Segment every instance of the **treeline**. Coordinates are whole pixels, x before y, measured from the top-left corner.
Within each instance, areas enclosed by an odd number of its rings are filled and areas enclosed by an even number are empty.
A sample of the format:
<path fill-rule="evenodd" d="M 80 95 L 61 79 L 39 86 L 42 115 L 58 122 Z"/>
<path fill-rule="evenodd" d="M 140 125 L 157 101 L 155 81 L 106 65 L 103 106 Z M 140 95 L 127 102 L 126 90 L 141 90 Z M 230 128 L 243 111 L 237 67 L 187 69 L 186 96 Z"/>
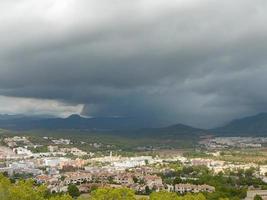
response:
<path fill-rule="evenodd" d="M 10 181 L 11 180 L 0 173 L 0 199 L 3 200 L 74 200 L 69 194 L 54 194 L 50 193 L 45 185 L 38 185 L 32 180 L 21 180 L 14 183 Z M 114 189 L 102 188 L 104 189 L 98 189 L 94 191 L 87 197 L 79 197 L 78 200 L 137 200 L 136 196 L 132 190 L 126 188 Z M 150 196 L 149 200 L 163 200 L 161 199 L 168 200 L 206 200 L 205 196 L 200 193 L 195 195 L 191 194 L 188 194 L 184 196 L 179 196 L 175 193 L 166 192 L 162 191 L 163 192 L 153 192 Z M 138 200 L 144 200 L 149 198 L 144 197 L 142 198 L 138 198 Z"/>
<path fill-rule="evenodd" d="M 60 195 L 57 195 L 49 193 L 45 185 L 36 185 L 34 181 L 29 179 L 30 180 L 22 180 L 18 181 L 15 183 L 13 183 L 7 178 L 4 175 L 0 174 L 0 200 L 72 200 L 72 197 L 68 195 L 64 194 Z"/>
<path fill-rule="evenodd" d="M 133 191 L 129 189 L 99 189 L 97 190 L 92 192 L 91 196 L 89 199 L 83 198 L 78 199 L 80 200 L 137 200 Z M 199 200 L 206 200 L 205 196 L 204 195 L 200 193 L 196 195 L 190 194 L 188 194 L 184 196 L 179 196 L 175 193 L 171 192 L 160 191 L 162 192 L 153 192 L 149 197 L 150 200 Z M 146 200 L 149 198 L 143 197 L 142 198 L 138 198 L 138 200 Z"/>

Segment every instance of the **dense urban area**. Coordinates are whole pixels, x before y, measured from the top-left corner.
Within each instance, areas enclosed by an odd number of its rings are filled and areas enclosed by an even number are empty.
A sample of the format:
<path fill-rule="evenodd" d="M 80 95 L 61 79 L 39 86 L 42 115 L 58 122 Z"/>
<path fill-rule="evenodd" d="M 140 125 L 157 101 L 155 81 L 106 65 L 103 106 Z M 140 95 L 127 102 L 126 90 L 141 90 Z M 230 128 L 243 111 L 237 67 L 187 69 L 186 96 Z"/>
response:
<path fill-rule="evenodd" d="M 9 135 L 1 134 L 0 159 L 0 200 L 57 199 L 66 200 L 77 198 L 81 200 L 138 199 L 150 199 L 154 200 L 167 199 L 213 200 L 264 199 L 267 195 L 267 152 L 265 147 L 267 143 L 267 137 L 215 137 L 209 136 L 201 138 L 194 148 L 186 149 L 173 148 L 167 149 L 162 149 L 155 147 L 138 147 L 139 150 L 132 150 L 128 152 L 116 148 L 114 144 L 107 144 L 94 142 L 90 143 L 80 140 L 73 141 L 69 138 L 44 136 L 35 137 L 24 135 Z M 83 150 L 81 146 L 89 146 L 91 151 Z"/>

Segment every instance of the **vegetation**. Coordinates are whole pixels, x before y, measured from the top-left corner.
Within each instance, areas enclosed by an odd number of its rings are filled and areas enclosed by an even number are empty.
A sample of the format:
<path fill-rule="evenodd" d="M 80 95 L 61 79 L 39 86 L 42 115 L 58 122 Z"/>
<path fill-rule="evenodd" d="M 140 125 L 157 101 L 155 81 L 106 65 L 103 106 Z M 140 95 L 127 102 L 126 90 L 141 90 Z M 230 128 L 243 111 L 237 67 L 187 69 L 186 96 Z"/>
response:
<path fill-rule="evenodd" d="M 64 194 L 58 195 L 49 193 L 45 185 L 39 185 L 35 184 L 33 180 L 21 180 L 15 183 L 11 183 L 10 180 L 1 174 L 0 177 L 0 199 L 3 200 L 72 200 L 71 194 L 75 198 L 79 197 L 79 192 L 76 186 L 72 185 L 71 184 L 68 188 L 70 196 Z M 77 199 L 81 200 L 135 200 L 137 199 L 133 191 L 129 189 L 125 188 L 113 189 L 104 188 L 100 189 L 93 190 L 90 196 L 86 197 L 81 197 Z M 175 193 L 165 192 L 153 192 L 150 196 L 150 200 L 159 200 L 163 199 L 168 200 L 206 200 L 205 195 L 201 194 L 194 195 L 188 194 L 184 196 L 179 196 Z"/>
<path fill-rule="evenodd" d="M 168 200 L 206 200 L 205 196 L 204 195 L 200 193 L 196 195 L 188 194 L 184 196 L 179 196 L 175 193 L 167 192 L 155 192 L 150 195 L 150 200 L 163 200 L 161 199 Z"/>
<path fill-rule="evenodd" d="M 68 195 L 54 195 L 49 193 L 47 189 L 44 185 L 39 186 L 34 183 L 34 181 L 30 180 L 22 180 L 15 183 L 11 183 L 11 181 L 7 178 L 1 174 L 0 175 L 0 199 L 3 200 L 72 200 L 72 198 Z"/>
<path fill-rule="evenodd" d="M 48 137 L 59 138 L 68 138 L 73 142 L 73 146 L 78 147 L 82 150 L 86 151 L 95 152 L 100 151 L 102 152 L 111 150 L 114 151 L 124 150 L 120 153 L 127 152 L 132 152 L 136 153 L 140 149 L 146 149 L 146 147 L 154 148 L 167 149 L 177 148 L 177 147 L 186 149 L 195 146 L 198 140 L 198 136 L 190 134 L 191 135 L 181 135 L 174 131 L 164 133 L 163 135 L 161 131 L 157 133 L 157 138 L 153 134 L 155 129 L 142 131 L 144 130 L 138 130 L 137 132 L 128 130 L 122 131 L 105 131 L 83 130 L 74 130 L 70 129 L 64 130 L 52 130 L 33 130 L 23 131 L 7 130 L 0 132 L 0 136 L 10 136 L 21 135 L 29 137 L 30 141 L 34 143 L 46 146 L 51 144 L 51 141 L 43 139 L 44 136 Z M 48 149 L 38 148 L 36 149 L 30 149 L 36 152 L 46 152 Z M 95 144 L 93 143 L 102 144 L 98 147 L 95 147 L 91 144 Z"/>
<path fill-rule="evenodd" d="M 43 153 L 48 152 L 48 150 L 47 146 L 42 146 L 34 148 L 32 147 L 27 148 L 32 151 L 34 153 Z"/>
<path fill-rule="evenodd" d="M 98 189 L 92 192 L 90 200 L 107 200 L 111 199 L 118 200 L 135 200 L 135 196 L 133 191 L 129 189 Z"/>
<path fill-rule="evenodd" d="M 248 163 L 267 164 L 267 154 L 266 150 L 251 149 L 241 149 L 243 150 L 238 149 L 238 150 L 225 151 L 221 152 L 221 156 L 216 159 L 223 160 L 229 162 Z"/>
<path fill-rule="evenodd" d="M 242 170 L 232 171 L 227 171 L 224 173 L 215 174 L 206 167 L 202 166 L 192 167 L 184 167 L 180 168 L 180 164 L 178 162 L 176 168 L 173 162 L 171 165 L 173 169 L 177 169 L 173 172 L 166 173 L 161 175 L 165 183 L 172 184 L 186 183 L 197 184 L 195 185 L 202 184 L 207 184 L 215 187 L 216 191 L 212 193 L 205 193 L 207 200 L 221 200 L 221 198 L 226 198 L 230 200 L 242 199 L 246 197 L 247 188 L 250 186 L 257 188 L 265 189 L 267 186 L 261 179 L 254 177 L 255 169 Z"/>
<path fill-rule="evenodd" d="M 257 195 L 254 197 L 254 200 L 263 200 L 261 196 Z"/>
<path fill-rule="evenodd" d="M 74 197 L 78 197 L 80 194 L 79 190 L 76 185 L 72 184 L 71 183 L 68 187 L 68 192 L 70 196 Z"/>

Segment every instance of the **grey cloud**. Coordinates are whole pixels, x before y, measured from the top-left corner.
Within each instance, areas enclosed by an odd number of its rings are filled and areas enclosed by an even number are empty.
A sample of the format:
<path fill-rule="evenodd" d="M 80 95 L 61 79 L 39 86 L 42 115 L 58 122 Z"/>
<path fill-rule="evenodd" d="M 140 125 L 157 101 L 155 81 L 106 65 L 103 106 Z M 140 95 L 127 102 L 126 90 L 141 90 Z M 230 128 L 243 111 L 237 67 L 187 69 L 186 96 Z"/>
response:
<path fill-rule="evenodd" d="M 153 121 L 158 124 L 166 124 L 181 122 L 203 127 L 212 126 L 222 123 L 232 118 L 267 110 L 265 90 L 267 70 L 267 29 L 265 24 L 267 19 L 267 2 L 263 0 L 241 0 L 231 1 L 199 0 L 195 1 L 191 0 L 164 1 L 139 0 L 135 1 L 125 0 L 100 1 L 90 0 L 67 1 L 63 0 L 52 1 L 42 0 L 24 0 L 19 2 L 15 1 L 6 1 L 0 2 L 0 57 L 1 61 L 0 70 L 0 95 L 45 99 L 52 99 L 71 104 L 84 104 L 84 113 L 88 115 L 103 116 L 131 116 Z"/>

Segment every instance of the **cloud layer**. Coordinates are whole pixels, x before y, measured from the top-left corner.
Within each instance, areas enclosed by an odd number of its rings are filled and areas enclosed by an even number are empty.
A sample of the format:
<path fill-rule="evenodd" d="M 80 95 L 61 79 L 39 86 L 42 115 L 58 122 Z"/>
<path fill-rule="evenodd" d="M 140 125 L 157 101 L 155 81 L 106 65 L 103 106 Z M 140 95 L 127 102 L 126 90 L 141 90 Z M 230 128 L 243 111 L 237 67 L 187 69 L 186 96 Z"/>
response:
<path fill-rule="evenodd" d="M 10 97 L 0 96 L 0 113 L 3 114 L 11 114 L 15 115 L 18 114 L 22 114 L 30 116 L 48 116 L 67 117 L 73 114 L 79 114 L 81 113 L 83 109 L 83 105 L 81 104 L 76 105 L 66 104 L 59 102 L 55 100 L 45 100 L 26 98 L 22 98 Z"/>
<path fill-rule="evenodd" d="M 0 60 L 0 95 L 26 99 L 40 101 L 50 100 L 66 105 L 84 105 L 83 114 L 94 116 L 118 116 L 137 117 L 145 120 L 149 119 L 156 124 L 166 124 L 181 122 L 202 127 L 211 127 L 237 117 L 267 111 L 267 95 L 266 90 L 267 78 L 267 2 L 263 0 L 227 0 L 223 1 L 209 0 L 122 0 L 97 1 L 93 0 L 11 0 L 0 2 Z M 12 113 L 28 111 L 11 106 Z M 61 113 L 60 109 L 55 109 L 55 114 Z M 34 107 L 40 103 L 35 101 Z M 42 110 L 47 110 L 45 105 Z"/>

